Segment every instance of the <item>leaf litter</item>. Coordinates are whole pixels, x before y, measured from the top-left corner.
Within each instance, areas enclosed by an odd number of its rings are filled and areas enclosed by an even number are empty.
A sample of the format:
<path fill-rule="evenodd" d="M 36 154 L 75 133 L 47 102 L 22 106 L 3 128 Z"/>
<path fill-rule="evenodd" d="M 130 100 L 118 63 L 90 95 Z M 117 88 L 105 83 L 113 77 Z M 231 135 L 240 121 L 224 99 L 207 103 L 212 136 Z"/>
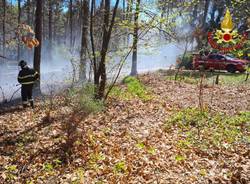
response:
<path fill-rule="evenodd" d="M 197 85 L 180 82 L 176 83 L 170 80 L 166 80 L 162 72 L 139 75 L 139 80 L 150 90 L 154 97 L 146 101 L 139 98 L 124 99 L 111 96 L 108 100 L 104 111 L 86 116 L 79 114 L 74 114 L 70 106 L 66 103 L 63 96 L 56 97 L 54 106 L 50 113 L 49 121 L 47 111 L 40 102 L 33 112 L 28 110 L 6 113 L 0 116 L 0 183 L 124 183 L 160 183 L 164 184 L 171 183 L 244 183 L 250 183 L 250 153 L 249 142 L 237 142 L 231 148 L 229 143 L 222 147 L 213 146 L 202 149 L 186 141 L 186 132 L 181 131 L 177 126 L 172 126 L 170 131 L 165 131 L 166 120 L 174 114 L 182 109 L 198 107 L 198 98 L 199 90 Z M 250 86 L 215 86 L 204 88 L 204 105 L 209 108 L 211 112 L 219 112 L 231 116 L 243 111 L 250 111 Z M 73 134 L 76 138 L 69 149 L 64 147 L 68 145 L 67 132 L 64 125 L 69 121 L 78 122 Z M 202 135 L 202 139 L 206 141 L 206 134 Z M 247 129 L 248 139 L 249 139 L 249 129 Z"/>

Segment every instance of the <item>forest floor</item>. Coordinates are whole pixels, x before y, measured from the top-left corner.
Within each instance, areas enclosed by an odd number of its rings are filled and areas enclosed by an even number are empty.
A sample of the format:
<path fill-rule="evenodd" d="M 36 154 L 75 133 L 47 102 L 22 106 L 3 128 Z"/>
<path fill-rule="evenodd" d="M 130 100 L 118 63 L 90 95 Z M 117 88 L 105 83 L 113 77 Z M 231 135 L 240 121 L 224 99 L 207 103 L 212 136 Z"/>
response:
<path fill-rule="evenodd" d="M 200 89 L 199 78 L 189 77 L 174 81 L 173 76 L 164 71 L 140 75 L 139 80 L 145 91 L 142 95 L 140 89 L 137 95 L 131 97 L 128 93 L 128 86 L 123 83 L 115 87 L 107 101 L 104 111 L 88 114 L 75 111 L 72 105 L 73 101 L 68 100 L 64 95 L 55 97 L 52 104 L 48 102 L 39 102 L 34 110 L 16 108 L 0 115 L 0 183 L 46 183 L 50 184 L 59 183 L 139 183 L 160 183 L 164 184 L 181 183 L 185 184 L 202 183 L 239 183 L 246 184 L 250 182 L 250 85 L 246 83 L 229 84 L 225 83 L 213 85 L 211 79 L 204 79 L 204 88 Z"/>

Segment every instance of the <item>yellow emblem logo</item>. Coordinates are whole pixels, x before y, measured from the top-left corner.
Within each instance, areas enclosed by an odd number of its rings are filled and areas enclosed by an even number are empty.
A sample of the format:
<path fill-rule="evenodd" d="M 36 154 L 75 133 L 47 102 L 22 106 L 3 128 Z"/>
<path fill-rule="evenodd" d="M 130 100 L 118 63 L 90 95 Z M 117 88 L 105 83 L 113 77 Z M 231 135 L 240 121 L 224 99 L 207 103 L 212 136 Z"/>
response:
<path fill-rule="evenodd" d="M 208 34 L 208 41 L 213 48 L 218 49 L 222 51 L 227 52 L 231 50 L 237 49 L 241 47 L 243 43 L 247 38 L 247 34 L 240 35 L 236 29 L 234 29 L 234 24 L 229 10 L 227 7 L 225 15 L 221 23 L 221 29 L 217 29 L 216 31 L 210 32 Z"/>

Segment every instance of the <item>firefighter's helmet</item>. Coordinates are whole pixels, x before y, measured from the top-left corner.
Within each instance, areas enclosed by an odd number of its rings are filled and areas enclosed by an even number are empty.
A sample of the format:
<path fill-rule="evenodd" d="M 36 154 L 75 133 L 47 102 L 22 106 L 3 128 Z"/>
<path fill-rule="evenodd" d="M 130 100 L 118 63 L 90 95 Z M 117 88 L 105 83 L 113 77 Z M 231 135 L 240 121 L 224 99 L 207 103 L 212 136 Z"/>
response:
<path fill-rule="evenodd" d="M 21 60 L 18 65 L 19 66 L 22 68 L 25 68 L 23 67 L 27 66 L 27 62 L 23 60 Z"/>

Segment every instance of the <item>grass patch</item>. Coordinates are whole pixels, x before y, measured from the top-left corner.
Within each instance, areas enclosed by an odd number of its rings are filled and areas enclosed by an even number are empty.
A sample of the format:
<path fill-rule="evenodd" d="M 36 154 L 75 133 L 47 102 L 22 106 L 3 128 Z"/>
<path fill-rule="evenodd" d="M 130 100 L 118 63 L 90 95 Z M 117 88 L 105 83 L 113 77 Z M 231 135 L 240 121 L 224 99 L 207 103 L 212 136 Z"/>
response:
<path fill-rule="evenodd" d="M 211 85 L 215 82 L 216 78 L 216 77 L 219 73 L 219 84 L 224 85 L 232 85 L 247 84 L 249 83 L 245 81 L 246 77 L 246 74 L 234 73 L 236 74 L 217 72 L 207 72 L 209 71 L 205 72 L 205 82 L 207 85 Z M 184 70 L 186 71 L 180 71 L 179 75 L 177 77 L 177 81 L 181 81 L 185 83 L 192 84 L 198 84 L 200 79 L 200 72 L 198 71 L 194 71 L 192 70 L 188 71 Z M 167 80 L 175 80 L 175 73 L 171 72 L 166 72 L 167 76 L 164 78 Z"/>
<path fill-rule="evenodd" d="M 249 144 L 250 142 L 249 136 L 250 126 L 250 112 L 243 112 L 233 116 L 229 116 L 224 114 L 219 113 L 213 114 L 207 111 L 201 112 L 196 108 L 188 108 L 175 113 L 166 121 L 165 126 L 165 131 L 177 131 L 180 139 L 176 144 L 176 146 L 182 149 L 187 149 L 191 147 L 198 147 L 202 149 L 207 149 L 211 147 L 228 148 L 234 145 L 239 144 Z"/>
<path fill-rule="evenodd" d="M 242 84 L 246 84 L 245 80 L 246 78 L 246 74 L 223 74 L 221 75 L 220 75 L 219 79 L 219 83 L 225 85 L 233 85 Z"/>
<path fill-rule="evenodd" d="M 153 98 L 150 92 L 139 80 L 134 77 L 128 76 L 123 79 L 123 82 L 126 87 L 127 88 L 122 88 L 118 86 L 113 87 L 113 88 L 111 91 L 110 95 L 113 96 L 123 99 L 128 100 L 135 98 L 138 98 L 144 101 L 148 101 L 152 99 Z"/>
<path fill-rule="evenodd" d="M 119 87 L 120 86 L 114 86 L 111 91 L 110 94 L 111 97 L 116 97 L 120 99 L 126 100 L 130 100 L 133 99 L 132 93 L 131 95 L 127 90 L 127 89 Z"/>

